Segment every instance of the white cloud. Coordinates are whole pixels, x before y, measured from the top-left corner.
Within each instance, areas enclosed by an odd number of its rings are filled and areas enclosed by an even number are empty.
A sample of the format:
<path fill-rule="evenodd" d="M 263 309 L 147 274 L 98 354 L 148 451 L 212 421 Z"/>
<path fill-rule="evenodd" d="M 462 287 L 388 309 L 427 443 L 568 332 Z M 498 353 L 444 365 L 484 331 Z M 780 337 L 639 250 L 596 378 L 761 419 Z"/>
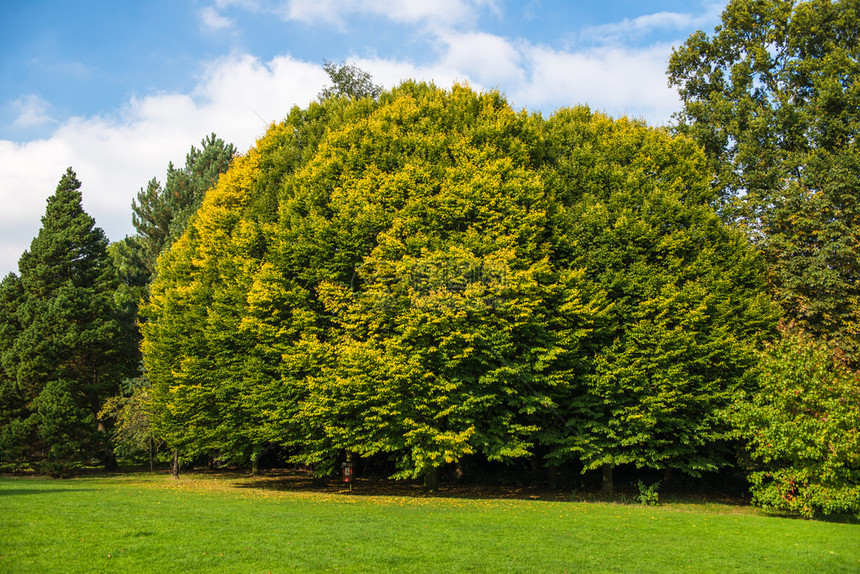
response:
<path fill-rule="evenodd" d="M 703 11 L 697 14 L 692 13 L 662 12 L 644 15 L 631 19 L 625 19 L 619 22 L 586 28 L 580 33 L 580 37 L 591 42 L 614 43 L 623 43 L 644 36 L 653 32 L 676 32 L 694 29 L 713 23 L 717 21 L 726 4 L 724 0 L 705 4 Z"/>
<path fill-rule="evenodd" d="M 672 47 L 666 45 L 657 45 L 641 51 L 621 48 L 604 48 L 578 52 L 563 52 L 540 46 L 530 47 L 527 55 L 531 72 L 528 83 L 511 92 L 511 97 L 532 107 L 555 107 L 586 104 L 597 110 L 606 112 L 616 117 L 623 115 L 646 118 L 653 123 L 665 123 L 680 105 L 677 94 L 668 87 L 665 73 L 666 63 Z"/>
<path fill-rule="evenodd" d="M 418 66 L 407 61 L 376 58 L 350 58 L 347 60 L 371 74 L 375 82 L 382 85 L 386 88 L 392 88 L 406 80 L 412 80 L 431 83 L 443 88 L 447 88 L 458 82 L 470 82 L 469 76 L 461 71 L 447 67 L 439 63 L 423 66 Z M 473 88 L 480 89 L 480 85 L 472 83 Z"/>
<path fill-rule="evenodd" d="M 395 22 L 410 24 L 424 24 L 432 28 L 444 28 L 471 23 L 475 20 L 480 9 L 487 8 L 497 12 L 496 0 L 304 0 L 287 0 L 279 12 L 285 19 L 311 23 L 324 23 L 345 26 L 350 15 L 365 13 L 383 17 Z"/>
<path fill-rule="evenodd" d="M 460 34 L 448 33 L 440 35 L 445 47 L 445 53 L 441 62 L 444 67 L 459 71 L 485 85 L 492 86 L 508 86 L 521 84 L 525 78 L 522 62 L 522 52 L 505 38 L 489 34 L 475 32 Z"/>
<path fill-rule="evenodd" d="M 56 121 L 49 115 L 50 104 L 36 94 L 30 94 L 12 102 L 12 106 L 16 113 L 16 117 L 12 124 L 13 127 L 20 128 L 30 128 L 52 123 Z"/>
<path fill-rule="evenodd" d="M 233 24 L 231 20 L 220 14 L 214 7 L 208 6 L 200 10 L 199 14 L 204 28 L 211 31 L 217 31 L 232 27 Z"/>
<path fill-rule="evenodd" d="M 84 206 L 113 241 L 132 233 L 130 205 L 137 191 L 154 176 L 162 180 L 168 161 L 182 166 L 187 150 L 212 131 L 244 152 L 265 131 L 269 123 L 282 119 L 293 105 L 305 106 L 330 81 L 320 66 L 281 55 L 265 63 L 250 55 L 235 55 L 209 63 L 203 70 L 196 87 L 188 93 L 154 93 L 132 98 L 113 115 L 72 118 L 59 123 L 50 138 L 24 143 L 0 142 L 0 276 L 16 268 L 18 258 L 38 230 L 46 201 L 68 165 L 74 168 L 83 184 Z M 287 5 L 295 15 L 315 22 L 363 11 L 426 27 L 437 47 L 437 57 L 423 66 L 398 58 L 346 58 L 372 74 L 376 82 L 390 88 L 406 79 L 429 81 L 446 88 L 456 81 L 471 83 L 476 89 L 499 87 L 515 106 L 551 112 L 555 108 L 583 103 L 617 117 L 626 114 L 644 118 L 653 123 L 665 123 L 680 105 L 676 93 L 667 86 L 665 68 L 671 49 L 667 43 L 641 49 L 605 44 L 575 52 L 476 31 L 454 31 L 454 24 L 467 22 L 482 9 L 495 9 L 495 3 L 476 0 L 405 1 L 385 0 L 313 0 L 294 0 Z M 18 125 L 47 125 L 51 120 L 49 105 L 35 95 L 18 100 Z M 682 19 L 660 14 L 618 24 L 617 30 L 681 25 Z M 271 13 L 271 5 L 247 0 L 216 0 L 214 4 L 220 10 L 235 8 Z"/>
<path fill-rule="evenodd" d="M 215 62 L 208 67 L 192 94 L 155 94 L 133 99 L 114 117 L 72 118 L 62 123 L 49 138 L 21 144 L 0 140 L 0 255 L 0 275 L 17 269 L 17 259 L 38 231 L 46 200 L 53 192 L 66 167 L 72 166 L 81 182 L 85 208 L 113 241 L 132 233 L 130 204 L 138 190 L 154 176 L 162 180 L 169 160 L 182 166 L 187 150 L 212 131 L 244 152 L 263 133 L 271 122 L 283 119 L 293 105 L 305 106 L 328 80 L 320 66 L 280 56 L 265 64 L 250 56 L 237 56 Z"/>

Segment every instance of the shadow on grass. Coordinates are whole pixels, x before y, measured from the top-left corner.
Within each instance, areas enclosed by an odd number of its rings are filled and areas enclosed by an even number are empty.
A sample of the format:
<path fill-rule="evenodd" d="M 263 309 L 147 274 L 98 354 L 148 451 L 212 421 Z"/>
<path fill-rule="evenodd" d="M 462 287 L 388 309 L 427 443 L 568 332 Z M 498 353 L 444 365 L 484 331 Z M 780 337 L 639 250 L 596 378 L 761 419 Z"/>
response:
<path fill-rule="evenodd" d="M 354 480 L 351 492 L 348 485 L 338 478 L 327 478 L 324 484 L 314 479 L 310 471 L 296 469 L 292 470 L 271 470 L 259 475 L 244 475 L 242 479 L 234 482 L 235 487 L 241 489 L 287 492 L 300 492 L 359 497 L 385 497 L 519 500 L 540 501 L 627 504 L 638 505 L 635 501 L 637 492 L 620 490 L 610 497 L 597 492 L 574 492 L 562 489 L 554 490 L 539 486 L 525 486 L 443 483 L 435 490 L 426 489 L 420 481 L 394 480 L 383 478 L 359 478 Z M 749 502 L 743 498 L 694 495 L 687 496 L 679 495 L 660 499 L 671 504 L 707 504 L 723 507 L 729 510 L 749 511 Z"/>
<path fill-rule="evenodd" d="M 512 499 L 559 501 L 569 501 L 571 496 L 568 492 L 530 487 L 442 484 L 436 490 L 428 490 L 420 481 L 394 480 L 382 478 L 356 478 L 352 484 L 352 491 L 341 479 L 328 477 L 324 482 L 314 478 L 311 472 L 304 470 L 274 470 L 255 476 L 250 476 L 235 484 L 236 488 L 288 492 L 303 492 L 335 495 L 364 496 L 380 496 L 422 498 Z"/>
<path fill-rule="evenodd" d="M 821 514 L 816 514 L 811 519 L 797 514 L 792 514 L 787 512 L 777 511 L 763 511 L 764 515 L 770 518 L 775 518 L 797 520 L 812 520 L 818 522 L 822 522 L 843 524 L 860 525 L 860 517 L 849 513 L 844 513 L 827 515 Z"/>
<path fill-rule="evenodd" d="M 71 488 L 67 489 L 36 489 L 14 488 L 6 489 L 0 488 L 0 496 L 34 495 L 43 494 L 52 494 L 74 492 L 80 492 L 91 491 L 94 489 L 75 489 Z"/>

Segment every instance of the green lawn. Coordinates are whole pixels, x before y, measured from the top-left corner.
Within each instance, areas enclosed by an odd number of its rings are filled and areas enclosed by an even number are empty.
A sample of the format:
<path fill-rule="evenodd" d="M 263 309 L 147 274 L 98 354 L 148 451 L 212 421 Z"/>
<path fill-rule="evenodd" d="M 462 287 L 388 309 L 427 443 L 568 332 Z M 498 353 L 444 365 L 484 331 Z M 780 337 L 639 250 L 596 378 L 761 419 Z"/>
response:
<path fill-rule="evenodd" d="M 860 525 L 769 517 L 749 508 L 716 505 L 668 504 L 656 508 L 617 504 L 429 497 L 370 496 L 271 489 L 267 483 L 237 475 L 190 475 L 176 482 L 163 474 L 138 474 L 83 477 L 70 480 L 0 478 L 0 572 L 243 572 L 329 571 L 478 572 L 678 572 L 860 572 Z"/>

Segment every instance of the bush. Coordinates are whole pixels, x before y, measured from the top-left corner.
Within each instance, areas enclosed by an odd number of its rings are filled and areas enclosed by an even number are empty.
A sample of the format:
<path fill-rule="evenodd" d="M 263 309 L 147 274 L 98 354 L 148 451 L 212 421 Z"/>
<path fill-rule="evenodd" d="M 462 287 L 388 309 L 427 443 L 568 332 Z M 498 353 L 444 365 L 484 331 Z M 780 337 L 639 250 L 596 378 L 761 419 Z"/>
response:
<path fill-rule="evenodd" d="M 638 483 L 639 494 L 636 499 L 638 503 L 643 504 L 641 505 L 655 506 L 659 504 L 659 496 L 658 492 L 661 482 L 659 481 L 649 486 L 639 480 Z"/>
<path fill-rule="evenodd" d="M 848 362 L 838 347 L 812 338 L 796 329 L 784 328 L 781 338 L 762 353 L 758 374 L 760 388 L 755 395 L 739 402 L 735 414 L 735 423 L 750 455 L 752 466 L 749 476 L 754 503 L 766 509 L 786 511 L 810 517 L 817 513 L 828 514 L 850 512 L 860 515 L 860 434 L 857 429 L 860 418 L 860 375 L 849 367 Z"/>

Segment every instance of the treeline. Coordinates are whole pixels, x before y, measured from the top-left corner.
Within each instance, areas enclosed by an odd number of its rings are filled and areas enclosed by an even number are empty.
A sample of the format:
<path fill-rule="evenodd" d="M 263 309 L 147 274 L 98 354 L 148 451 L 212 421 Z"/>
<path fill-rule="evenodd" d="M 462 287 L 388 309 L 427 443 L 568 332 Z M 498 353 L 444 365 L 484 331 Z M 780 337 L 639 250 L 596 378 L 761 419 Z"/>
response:
<path fill-rule="evenodd" d="M 671 57 L 670 75 L 686 106 L 672 131 L 571 107 L 547 117 L 515 111 L 500 94 L 408 82 L 383 92 L 360 69 L 325 65 L 334 84 L 306 109 L 294 109 L 243 156 L 213 135 L 160 185 L 153 179 L 133 205 L 136 235 L 111 246 L 80 208 L 79 184 L 70 170 L 49 202 L 40 235 L 1 287 L 0 454 L 5 464 L 67 465 L 105 448 L 108 432 L 125 452 L 167 449 L 178 463 L 203 457 L 252 466 L 271 449 L 323 476 L 349 457 L 381 461 L 397 478 L 422 478 L 433 487 L 441 471 L 467 460 L 509 464 L 528 459 L 545 468 L 600 469 L 608 491 L 614 467 L 675 471 L 694 477 L 729 467 L 748 474 L 758 504 L 804 513 L 860 511 L 860 384 L 857 376 L 858 130 L 858 9 L 856 2 L 730 2 L 713 37 L 697 33 Z M 139 336 L 131 329 L 140 299 Z M 140 339 L 144 371 L 133 350 Z"/>

